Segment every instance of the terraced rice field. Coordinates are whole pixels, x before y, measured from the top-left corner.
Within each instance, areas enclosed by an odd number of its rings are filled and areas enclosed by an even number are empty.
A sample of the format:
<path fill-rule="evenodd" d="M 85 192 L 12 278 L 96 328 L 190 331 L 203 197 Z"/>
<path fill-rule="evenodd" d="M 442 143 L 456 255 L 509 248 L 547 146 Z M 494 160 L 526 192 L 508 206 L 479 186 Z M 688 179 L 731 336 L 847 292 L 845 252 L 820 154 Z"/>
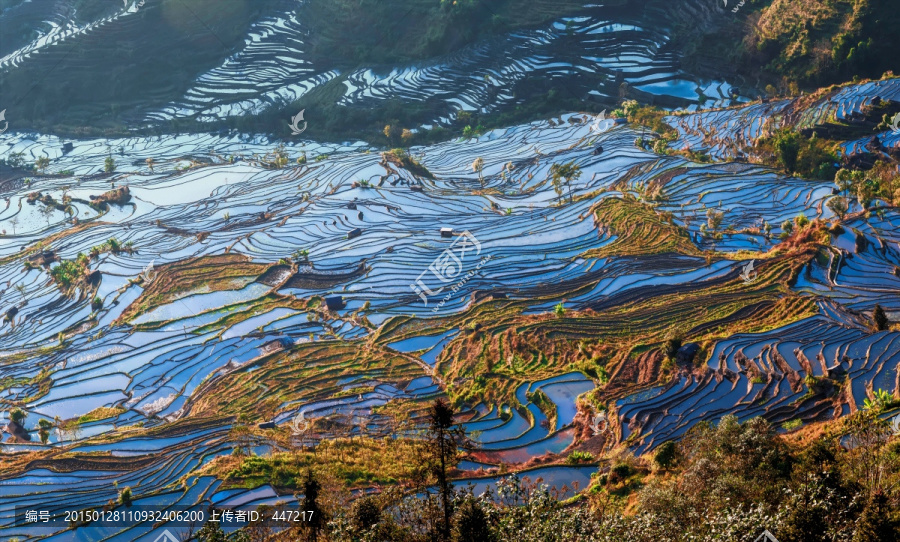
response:
<path fill-rule="evenodd" d="M 678 111 L 666 119 L 680 134 L 673 146 L 705 150 L 718 161 L 698 164 L 678 155 L 658 155 L 635 144 L 648 129 L 622 122 L 602 134 L 592 129 L 594 118 L 577 112 L 408 151 L 431 175 L 414 174 L 367 144 L 287 143 L 288 164 L 272 164 L 273 140 L 249 135 L 188 135 L 76 140 L 66 152 L 56 136 L 13 132 L 1 136 L 2 155 L 49 156 L 59 174 L 4 181 L 0 247 L 0 427 L 14 406 L 25 410 L 24 432 L 0 442 L 0 539 L 152 541 L 153 525 L 45 529 L 14 521 L 15 507 L 48 506 L 57 511 L 102 506 L 130 486 L 136 505 L 205 507 L 204 501 L 242 509 L 294 499 L 293 489 L 271 483 L 242 484 L 217 469 L 239 447 L 267 457 L 299 446 L 326 450 L 337 441 L 367 443 L 418 437 L 429 401 L 445 396 L 460 408 L 458 419 L 477 446 L 454 473 L 455 484 L 486 488 L 507 469 L 547 480 L 567 496 L 586 486 L 598 465 L 566 465 L 572 450 L 645 452 L 723 414 L 810 423 L 855 412 L 878 388 L 899 393 L 900 331 L 872 331 L 871 312 L 879 303 L 895 323 L 900 317 L 900 215 L 893 206 L 868 215 L 853 207 L 840 230 L 828 226 L 833 187 L 738 161 L 740 146 L 787 122 L 804 127 L 846 123 L 876 96 L 893 101 L 900 92 L 900 79 L 844 87 L 816 100 L 737 104 L 728 83 L 692 80 L 665 49 L 665 29 L 609 20 L 597 6 L 587 14 L 476 47 L 425 66 L 336 74 L 303 64 L 303 23 L 288 10 L 256 22 L 245 48 L 198 79 L 185 96 L 142 112 L 142 125 L 187 116 L 212 119 L 254 113 L 276 100 L 290 101 L 339 76 L 346 89 L 340 102 L 365 107 L 378 99 L 439 100 L 433 123 L 449 123 L 451 111 L 515 107 L 514 83 L 539 72 L 553 77 L 577 72 L 621 80 L 648 94 L 696 103 L 700 93 L 714 98 L 715 109 Z M 98 33 L 135 15 L 128 10 L 89 27 L 66 26 L 63 12 L 51 32 L 0 57 L 0 69 L 11 69 L 69 36 Z M 551 181 L 554 164 L 577 164 L 582 174 L 558 192 Z M 813 222 L 781 240 L 779 227 L 765 235 L 762 224 L 778 225 L 802 213 Z M 724 213 L 718 236 L 704 232 L 709 210 Z M 664 353 L 666 338 L 677 335 L 685 342 L 670 361 Z M 586 83 L 598 99 L 609 98 L 610 87 Z M 238 82 L 247 71 L 255 74 L 245 97 Z M 353 491 L 371 491 L 374 480 L 358 479 Z M 39 420 L 56 424 L 42 443 Z M 115 172 L 102 172 L 108 155 L 118 163 Z"/>
<path fill-rule="evenodd" d="M 882 80 L 824 90 L 815 95 L 789 99 L 781 99 L 751 105 L 693 112 L 671 116 L 667 120 L 679 133 L 679 138 L 670 145 L 679 149 L 685 147 L 704 152 L 717 159 L 746 158 L 746 148 L 759 138 L 771 135 L 780 128 L 791 127 L 807 131 L 852 130 L 854 124 L 863 118 L 865 109 L 882 101 L 895 103 L 900 100 L 900 79 L 890 78 Z M 886 130 L 858 139 L 854 138 L 842 144 L 842 153 L 847 155 L 870 152 L 865 146 L 874 142 L 884 148 L 876 152 L 885 156 L 898 149 L 898 134 L 891 130 Z"/>
<path fill-rule="evenodd" d="M 175 172 L 164 141 L 134 143 L 158 158 L 153 173 L 141 170 L 42 180 L 41 191 L 60 199 L 63 191 L 84 202 L 116 185 L 128 185 L 132 199 L 101 212 L 76 203 L 77 228 L 61 212 L 42 218 L 22 187 L 13 193 L 0 220 L 8 231 L 17 216 L 16 243 L 6 243 L 2 277 L 10 286 L 3 293 L 4 306 L 18 309 L 4 326 L 3 401 L 26 406 L 28 429 L 42 419 L 76 419 L 102 407 L 121 407 L 102 419 L 90 420 L 41 444 L 35 430 L 29 443 L 4 442 L 3 451 L 31 454 L 3 484 L 6 503 L 106 501 L 117 494 L 111 480 L 131 486 L 141 500 L 171 503 L 215 495 L 218 482 L 189 473 L 235 446 L 227 428 L 241 412 L 285 430 L 298 413 L 317 423 L 310 442 L 342 435 L 390 433 L 397 404 L 417 418 L 428 399 L 448 393 L 469 405 L 462 418 L 479 445 L 475 470 L 560 454 L 577 442 L 597 438 L 645 449 L 728 412 L 780 421 L 826 419 L 858 408 L 873 388 L 895 389 L 900 337 L 896 332 L 870 333 L 865 315 L 877 301 L 897 315 L 898 215 L 854 220 L 824 244 L 778 255 L 777 244 L 751 231 L 762 220 L 777 224 L 803 211 L 811 218 L 831 218 L 821 205 L 830 187 L 738 163 L 694 164 L 679 157 L 660 157 L 635 147 L 636 127 L 621 126 L 599 136 L 590 131 L 589 117 L 574 114 L 412 151 L 436 178 L 417 178 L 365 151 L 345 149 L 316 164 L 273 170 L 248 157 L 233 164 L 216 157 L 237 152 L 236 144 L 223 141 L 208 165 Z M 63 294 L 44 268 L 22 266 L 29 257 L 49 250 L 57 260 L 72 260 L 113 237 L 131 250 L 101 253 L 88 265 L 100 278 Z M 670 327 L 705 346 L 702 368 L 678 368 L 663 378 L 651 350 Z M 584 173 L 561 203 L 547 180 L 549 165 L 572 160 Z M 719 241 L 700 237 L 698 216 L 706 206 L 722 209 L 734 230 Z M 583 432 L 578 411 L 599 400 L 610 406 L 610 428 L 598 437 Z M 828 397 L 809 393 L 805 376 L 846 381 L 841 395 Z M 452 277 L 427 272 L 433 261 L 448 249 L 461 260 Z M 586 359 L 604 359 L 610 382 L 583 371 Z M 757 259 L 758 281 L 748 285 L 738 277 L 747 258 Z M 639 194 L 657 185 L 667 199 L 651 207 Z M 20 136 L 16 146 L 34 152 L 47 142 Z M 448 297 L 439 287 L 476 271 Z M 100 165 L 88 149 L 77 161 L 88 171 Z M 469 165 L 477 157 L 485 158 L 483 185 Z M 426 301 L 414 290 L 418 279 L 435 294 Z M 344 307 L 327 309 L 323 299 L 341 295 Z M 256 446 L 280 446 L 260 432 Z M 298 263 L 291 254 L 304 248 L 310 254 Z M 459 240 L 469 241 L 469 254 L 459 254 Z M 551 313 L 561 301 L 567 312 L 561 317 Z M 27 481 L 37 475 L 47 482 L 35 487 Z M 441 237 L 441 227 L 453 228 L 454 236 Z M 152 263 L 152 281 L 140 277 Z M 65 483 L 78 478 L 77 493 Z M 10 535 L 30 536 L 13 527 Z"/>
<path fill-rule="evenodd" d="M 720 15 L 704 0 L 689 0 L 636 14 L 612 5 L 586 4 L 576 16 L 562 17 L 534 28 L 524 29 L 422 62 L 410 65 L 345 67 L 310 57 L 308 40 L 320 28 L 305 18 L 303 9 L 293 0 L 261 0 L 240 8 L 247 12 L 246 28 L 239 37 L 232 26 L 215 26 L 219 16 L 211 8 L 200 14 L 179 5 L 130 2 L 116 8 L 110 3 L 83 14 L 65 2 L 55 1 L 51 9 L 27 1 L 3 14 L 10 27 L 28 29 L 21 34 L 35 36 L 33 40 L 8 39 L 0 47 L 0 70 L 34 70 L 35 75 L 52 69 L 58 79 L 81 81 L 83 63 L 71 62 L 75 42 L 78 58 L 98 57 L 121 63 L 117 56 L 107 57 L 109 42 L 123 43 L 161 70 L 139 86 L 133 82 L 141 76 L 123 67 L 121 84 L 133 86 L 134 95 L 117 101 L 115 122 L 125 122 L 130 128 L 168 129 L 170 121 L 185 119 L 209 124 L 249 117 L 296 102 L 346 106 L 350 112 L 396 103 L 425 110 L 421 128 L 449 125 L 460 110 L 484 114 L 516 110 L 553 86 L 573 99 L 604 103 L 617 97 L 623 82 L 648 101 L 686 106 L 703 100 L 720 105 L 730 105 L 741 94 L 734 82 L 697 77 L 684 71 L 670 41 L 672 20 L 708 21 Z M 110 113 L 92 102 L 79 99 L 77 110 L 65 112 L 82 121 Z M 166 39 L 190 46 L 184 60 L 190 65 L 168 64 Z M 189 80 L 171 72 L 198 70 Z M 535 81 L 546 81 L 535 89 L 529 85 Z"/>

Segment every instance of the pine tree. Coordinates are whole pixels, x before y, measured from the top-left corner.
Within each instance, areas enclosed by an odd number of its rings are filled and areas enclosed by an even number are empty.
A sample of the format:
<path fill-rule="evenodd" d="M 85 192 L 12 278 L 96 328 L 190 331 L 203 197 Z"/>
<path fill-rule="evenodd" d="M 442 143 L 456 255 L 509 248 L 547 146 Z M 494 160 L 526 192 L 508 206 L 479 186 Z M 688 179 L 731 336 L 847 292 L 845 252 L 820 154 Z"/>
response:
<path fill-rule="evenodd" d="M 321 485 L 317 480 L 312 470 L 308 469 L 306 478 L 303 483 L 303 500 L 300 508 L 303 513 L 310 515 L 306 523 L 307 533 L 307 542 L 314 542 L 318 540 L 319 534 L 326 524 L 326 519 L 318 501 L 319 494 L 321 490 Z"/>
<path fill-rule="evenodd" d="M 426 466 L 436 481 L 443 516 L 440 525 L 441 540 L 449 542 L 451 526 L 453 489 L 449 479 L 448 471 L 458 463 L 459 457 L 459 448 L 467 443 L 464 431 L 460 426 L 454 424 L 454 408 L 443 398 L 437 398 L 429 408 L 429 425 L 426 449 Z"/>

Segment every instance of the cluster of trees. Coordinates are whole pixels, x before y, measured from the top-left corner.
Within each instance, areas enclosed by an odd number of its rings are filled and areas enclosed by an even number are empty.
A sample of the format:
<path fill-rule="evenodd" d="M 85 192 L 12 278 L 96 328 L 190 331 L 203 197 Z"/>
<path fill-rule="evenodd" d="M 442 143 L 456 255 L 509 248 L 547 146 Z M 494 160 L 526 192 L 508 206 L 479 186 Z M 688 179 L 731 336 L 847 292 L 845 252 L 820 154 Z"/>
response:
<path fill-rule="evenodd" d="M 40 156 L 36 158 L 33 165 L 26 162 L 24 152 L 10 152 L 6 158 L 0 159 L 0 163 L 6 164 L 10 167 L 20 169 L 36 170 L 42 174 L 46 173 L 46 169 L 50 166 L 50 160 L 48 156 Z"/>
<path fill-rule="evenodd" d="M 832 198 L 827 202 L 827 206 L 842 220 L 849 209 L 851 199 L 855 197 L 857 202 L 865 209 L 871 206 L 874 200 L 881 199 L 894 206 L 900 198 L 900 174 L 896 165 L 885 161 L 878 161 L 873 168 L 868 171 L 841 169 L 835 175 L 834 182 L 840 194 Z"/>
<path fill-rule="evenodd" d="M 883 307 L 879 304 L 875 304 L 872 316 L 874 331 L 882 331 L 889 330 L 891 323 Z"/>
<path fill-rule="evenodd" d="M 649 514 L 660 529 L 660 540 L 681 540 L 684 533 L 691 533 L 699 540 L 740 540 L 767 527 L 781 542 L 830 540 L 869 541 L 896 540 L 899 535 L 897 483 L 900 479 L 900 444 L 887 421 L 880 419 L 878 410 L 866 410 L 846 419 L 834 434 L 820 436 L 804 447 L 793 447 L 767 422 L 759 418 L 741 424 L 733 417 L 724 417 L 717 427 L 707 424 L 697 426 L 665 459 L 666 466 L 676 466 L 676 476 L 656 478 L 640 490 L 638 497 L 640 514 Z M 719 523 L 726 517 L 733 517 L 733 524 Z"/>
<path fill-rule="evenodd" d="M 50 270 L 50 276 L 64 291 L 68 291 L 85 276 L 90 272 L 90 261 L 83 253 L 79 253 L 75 260 L 62 260 Z"/>
<path fill-rule="evenodd" d="M 701 224 L 700 229 L 701 235 L 707 236 L 711 236 L 715 239 L 721 239 L 721 234 L 719 233 L 724 217 L 724 211 L 718 211 L 710 207 L 706 212 L 707 220 L 705 224 Z"/>
<path fill-rule="evenodd" d="M 400 142 L 405 146 L 408 152 L 412 141 L 415 135 L 412 131 L 394 124 L 389 124 L 384 127 L 383 132 L 390 146 L 397 146 Z"/>
<path fill-rule="evenodd" d="M 536 6 L 529 0 L 495 0 L 488 2 L 477 0 L 332 0 L 328 2 L 313 2 L 303 6 L 302 13 L 304 20 L 320 21 L 306 41 L 314 62 L 331 66 L 386 65 L 425 59 L 441 55 L 488 36 L 493 36 L 521 27 L 533 27 L 579 9 L 582 5 L 574 0 L 557 0 Z"/>
<path fill-rule="evenodd" d="M 759 155 L 763 161 L 771 165 L 780 167 L 790 174 L 812 179 L 831 180 L 837 170 L 836 164 L 837 160 L 827 141 L 821 139 L 814 133 L 810 138 L 791 128 L 784 128 L 775 132 L 771 137 L 761 140 L 758 144 Z"/>
<path fill-rule="evenodd" d="M 387 161 L 391 162 L 405 169 L 414 175 L 432 179 L 434 178 L 433 174 L 417 159 L 402 148 L 395 148 L 382 153 L 382 158 Z M 362 187 L 367 188 L 370 186 L 369 181 L 365 179 L 359 182 Z"/>
<path fill-rule="evenodd" d="M 324 487 L 314 470 L 308 469 L 299 489 L 301 497 L 300 510 L 312 512 L 310 520 L 286 529 L 281 534 L 285 540 L 305 540 L 309 542 L 323 540 L 452 540 L 457 527 L 459 512 L 459 498 L 451 483 L 450 474 L 460 461 L 465 450 L 470 449 L 470 443 L 461 425 L 455 422 L 456 411 L 444 398 L 438 398 L 430 404 L 427 414 L 428 425 L 421 447 L 417 448 L 418 468 L 405 488 L 396 487 L 377 497 L 363 497 L 355 500 L 351 506 L 338 497 L 324 494 Z M 271 524 L 264 523 L 253 525 L 227 539 L 244 542 L 257 539 L 261 531 L 267 536 L 275 534 Z M 207 523 L 197 534 L 197 540 L 204 542 L 225 541 L 226 537 L 217 524 Z"/>
<path fill-rule="evenodd" d="M 313 470 L 308 471 L 302 486 L 301 510 L 314 511 L 314 520 L 280 530 L 267 525 L 253 525 L 227 538 L 215 525 L 207 525 L 196 536 L 202 542 L 266 540 L 443 542 L 600 541 L 609 542 L 755 540 L 766 528 L 781 542 L 843 541 L 850 542 L 884 542 L 900 540 L 900 442 L 883 413 L 894 401 L 873 402 L 868 409 L 819 428 L 804 439 L 788 439 L 761 417 L 741 423 L 733 416 L 695 426 L 680 442 L 666 441 L 641 459 L 623 454 L 592 477 L 591 485 L 576 498 L 562 502 L 558 490 L 513 474 L 481 494 L 452 486 L 447 473 L 458 461 L 467 441 L 449 404 L 439 399 L 429 407 L 427 441 L 421 461 L 421 479 L 404 487 L 394 487 L 347 502 L 332 498 Z"/>
<path fill-rule="evenodd" d="M 766 89 L 770 95 L 789 93 L 796 96 L 799 87 L 818 87 L 859 78 L 879 78 L 885 71 L 895 69 L 896 65 L 885 51 L 895 50 L 900 43 L 894 30 L 900 23 L 900 17 L 892 0 L 825 0 L 814 2 L 801 2 L 762 0 L 745 0 L 740 3 L 742 15 L 708 33 L 698 33 L 693 18 L 683 21 L 678 31 L 688 43 L 687 64 L 693 66 L 705 62 L 721 69 L 727 68 L 774 83 Z M 710 50 L 717 51 L 716 55 L 703 54 Z M 734 4 L 730 2 L 725 9 L 730 10 Z"/>
<path fill-rule="evenodd" d="M 885 160 L 878 160 L 872 168 L 867 171 L 842 168 L 836 168 L 837 159 L 825 140 L 817 138 L 814 133 L 809 139 L 801 133 L 789 128 L 778 130 L 773 136 L 758 142 L 759 155 L 763 161 L 782 168 L 790 174 L 812 179 L 833 180 L 839 193 L 829 200 L 826 204 L 841 221 L 849 210 L 854 197 L 863 209 L 871 206 L 876 199 L 881 199 L 894 206 L 900 199 L 900 173 L 896 164 Z"/>
<path fill-rule="evenodd" d="M 648 127 L 653 131 L 659 134 L 666 143 L 673 141 L 677 138 L 678 132 L 665 122 L 665 117 L 671 113 L 659 107 L 641 104 L 636 100 L 626 100 L 622 102 L 621 109 L 617 109 L 611 113 L 611 117 L 615 118 L 624 116 L 630 124 Z"/>
<path fill-rule="evenodd" d="M 780 235 L 780 239 L 784 240 L 793 235 L 795 231 L 800 231 L 811 223 L 805 213 L 801 212 L 792 220 L 789 219 L 784 221 L 780 226 L 782 232 Z M 771 226 L 767 223 L 765 223 L 765 228 L 767 236 L 771 230 Z"/>
<path fill-rule="evenodd" d="M 413 130 L 402 127 L 402 121 L 396 119 L 385 125 L 382 132 L 389 147 L 396 147 L 402 145 L 408 153 L 411 146 L 415 145 L 432 143 L 446 139 L 455 134 L 460 135 L 465 138 L 473 138 L 481 135 L 488 130 L 482 123 L 481 117 L 476 113 L 460 109 L 455 112 L 455 118 L 452 126 L 448 128 L 438 126 L 430 129 L 420 128 Z M 408 122 L 415 122 L 408 115 L 404 115 Z"/>
<path fill-rule="evenodd" d="M 279 169 L 286 167 L 290 160 L 285 145 L 282 143 L 262 158 L 262 162 L 267 166 L 272 168 Z M 302 162 L 298 159 L 298 164 L 305 163 L 305 157 L 305 153 L 302 157 L 304 158 Z"/>

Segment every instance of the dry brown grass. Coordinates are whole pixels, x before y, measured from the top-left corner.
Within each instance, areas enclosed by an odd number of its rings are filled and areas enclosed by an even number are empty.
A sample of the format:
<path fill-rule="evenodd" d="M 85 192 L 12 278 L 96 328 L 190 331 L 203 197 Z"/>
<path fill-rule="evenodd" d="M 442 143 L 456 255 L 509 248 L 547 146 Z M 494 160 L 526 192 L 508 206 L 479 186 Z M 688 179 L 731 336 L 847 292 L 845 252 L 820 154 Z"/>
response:
<path fill-rule="evenodd" d="M 693 285 L 658 289 L 652 297 L 638 291 L 578 312 L 567 312 L 561 316 L 552 314 L 522 315 L 514 302 L 473 307 L 467 314 L 460 316 L 470 328 L 477 322 L 481 329 L 462 333 L 448 344 L 435 367 L 452 386 L 447 391 L 456 400 L 517 404 L 513 393 L 517 385 L 573 370 L 598 371 L 603 367 L 611 379 L 598 397 L 609 399 L 669 377 L 668 370 L 659 368 L 665 358 L 658 354 L 668 336 L 677 335 L 688 341 L 699 343 L 704 353 L 712 350 L 718 341 L 738 333 L 761 332 L 780 327 L 816 314 L 815 300 L 792 291 L 791 286 L 805 265 L 816 255 L 829 236 L 823 223 L 813 222 L 777 248 L 758 256 L 756 281 L 749 284 L 737 277 Z M 670 250 L 678 245 L 662 237 L 658 243 L 652 239 L 647 242 L 648 250 Z M 652 233 L 658 234 L 671 227 L 657 219 Z M 638 245 L 639 236 L 626 232 L 623 240 Z M 621 209 L 621 205 L 613 204 L 609 209 Z"/>
<path fill-rule="evenodd" d="M 169 264 L 162 265 L 155 269 L 156 277 L 144 290 L 138 298 L 121 314 L 116 323 L 126 322 L 154 308 L 176 300 L 194 292 L 203 293 L 239 289 L 265 272 L 272 265 L 253 263 L 249 257 L 235 254 L 226 254 L 196 258 L 191 258 Z"/>
<path fill-rule="evenodd" d="M 351 342 L 331 340 L 300 344 L 289 350 L 277 351 L 224 376 L 214 377 L 199 387 L 190 401 L 191 415 L 232 415 L 247 414 L 254 420 L 268 419 L 279 411 L 280 405 L 289 402 L 307 403 L 340 395 L 345 391 L 338 383 L 344 377 L 356 376 L 376 379 L 381 383 L 400 385 L 422 375 L 422 369 L 402 355 L 358 341 Z"/>
<path fill-rule="evenodd" d="M 310 468 L 319 473 L 324 473 L 344 482 L 348 488 L 367 487 L 377 484 L 392 484 L 422 478 L 421 461 L 423 444 L 421 440 L 358 437 L 353 439 L 333 439 L 322 441 L 314 451 L 294 450 L 263 456 L 228 455 L 218 457 L 197 472 L 190 474 L 212 474 L 225 481 L 225 487 L 254 487 L 268 483 L 280 488 L 294 489 L 298 487 L 306 471 Z"/>
<path fill-rule="evenodd" d="M 692 242 L 689 235 L 685 229 L 664 220 L 651 206 L 643 204 L 635 200 L 611 198 L 604 200 L 594 208 L 594 215 L 598 227 L 606 227 L 616 239 L 604 247 L 587 251 L 585 257 L 631 256 L 649 254 L 677 253 L 695 256 L 700 256 L 704 253 Z"/>

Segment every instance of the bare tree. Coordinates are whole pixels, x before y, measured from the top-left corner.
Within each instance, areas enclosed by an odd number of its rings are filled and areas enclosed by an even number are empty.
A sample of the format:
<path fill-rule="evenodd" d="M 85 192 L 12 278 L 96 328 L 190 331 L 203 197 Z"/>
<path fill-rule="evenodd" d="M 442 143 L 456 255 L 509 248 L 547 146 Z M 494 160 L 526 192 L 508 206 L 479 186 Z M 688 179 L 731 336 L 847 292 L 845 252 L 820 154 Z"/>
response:
<path fill-rule="evenodd" d="M 483 174 L 484 162 L 483 158 L 479 157 L 472 163 L 472 169 L 478 174 L 479 178 L 482 188 L 484 187 Z"/>
<path fill-rule="evenodd" d="M 838 196 L 835 196 L 828 200 L 827 207 L 837 216 L 839 220 L 843 220 L 844 217 L 848 210 L 848 204 L 846 198 Z"/>
<path fill-rule="evenodd" d="M 45 218 L 49 227 L 51 223 L 51 218 L 55 210 L 54 206 L 46 205 L 41 208 L 41 213 Z"/>
<path fill-rule="evenodd" d="M 45 156 L 41 156 L 36 159 L 35 164 L 36 168 L 43 174 L 48 166 L 49 167 L 50 162 L 49 158 Z"/>
<path fill-rule="evenodd" d="M 707 221 L 707 228 L 712 231 L 715 236 L 721 226 L 724 216 L 724 212 L 714 211 L 716 210 L 711 208 L 706 211 Z"/>

